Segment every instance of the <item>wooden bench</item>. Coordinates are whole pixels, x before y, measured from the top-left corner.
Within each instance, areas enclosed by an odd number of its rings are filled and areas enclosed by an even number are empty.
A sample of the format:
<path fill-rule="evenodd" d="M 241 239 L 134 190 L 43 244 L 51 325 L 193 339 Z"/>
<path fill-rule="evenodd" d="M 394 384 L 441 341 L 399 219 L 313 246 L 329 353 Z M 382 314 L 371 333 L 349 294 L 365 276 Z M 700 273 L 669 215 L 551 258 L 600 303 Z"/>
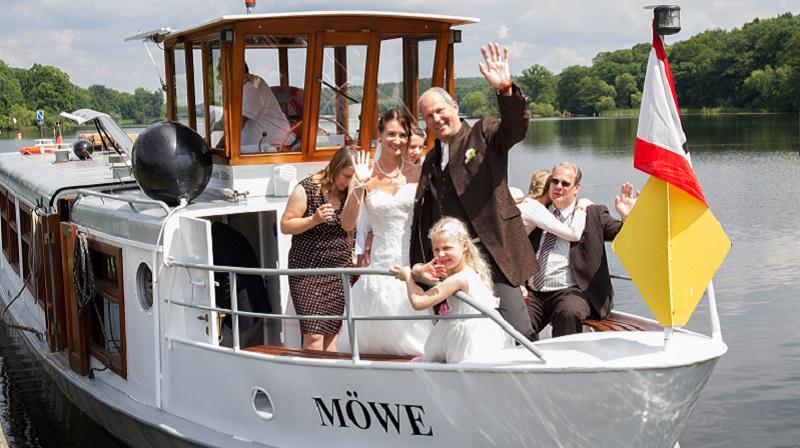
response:
<path fill-rule="evenodd" d="M 589 327 L 598 332 L 607 331 L 663 331 L 663 327 L 657 324 L 639 317 L 620 314 L 612 311 L 608 317 L 602 320 L 590 319 L 583 320 L 584 325 Z"/>

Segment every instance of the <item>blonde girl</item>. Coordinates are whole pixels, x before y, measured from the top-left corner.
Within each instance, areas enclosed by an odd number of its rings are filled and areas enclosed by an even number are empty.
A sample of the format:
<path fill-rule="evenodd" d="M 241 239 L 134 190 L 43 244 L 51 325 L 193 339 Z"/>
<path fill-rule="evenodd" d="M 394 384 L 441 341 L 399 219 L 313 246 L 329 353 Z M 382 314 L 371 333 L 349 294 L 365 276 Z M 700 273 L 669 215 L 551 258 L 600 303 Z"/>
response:
<path fill-rule="evenodd" d="M 406 283 L 408 298 L 413 308 L 417 310 L 427 309 L 447 299 L 460 290 L 492 310 L 498 306 L 499 300 L 493 293 L 490 268 L 471 240 L 465 224 L 455 218 L 445 217 L 434 224 L 429 234 L 432 241 L 437 272 L 445 280 L 424 292 L 412 278 L 410 268 L 397 266 L 392 269 L 398 279 Z M 508 337 L 496 323 L 486 318 L 438 320 L 424 347 L 424 360 L 428 362 L 438 362 L 457 363 L 467 361 L 485 361 L 494 357 L 508 345 Z M 476 314 L 477 310 L 458 299 L 451 299 L 449 313 L 462 314 Z"/>

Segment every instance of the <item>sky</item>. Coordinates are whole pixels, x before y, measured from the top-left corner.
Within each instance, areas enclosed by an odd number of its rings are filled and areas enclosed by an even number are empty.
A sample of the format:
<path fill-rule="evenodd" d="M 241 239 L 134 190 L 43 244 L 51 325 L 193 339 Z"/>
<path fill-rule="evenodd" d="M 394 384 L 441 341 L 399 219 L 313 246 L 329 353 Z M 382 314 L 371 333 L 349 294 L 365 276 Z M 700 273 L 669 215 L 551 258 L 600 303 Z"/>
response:
<path fill-rule="evenodd" d="M 56 66 L 68 74 L 72 82 L 82 87 L 99 84 L 129 93 L 140 86 L 152 90 L 159 88 L 158 77 L 142 42 L 123 42 L 124 38 L 145 31 L 162 27 L 181 29 L 225 15 L 244 13 L 244 0 L 0 0 L 3 12 L 0 16 L 0 59 L 12 67 L 29 68 L 35 63 Z M 638 43 L 649 42 L 651 12 L 642 8 L 654 1 L 618 0 L 481 0 L 396 0 L 390 3 L 371 0 L 310 1 L 301 0 L 257 0 L 257 13 L 332 10 L 373 10 L 423 13 L 475 17 L 481 23 L 463 27 L 463 40 L 456 48 L 456 77 L 479 76 L 480 46 L 487 42 L 497 42 L 510 48 L 512 75 L 534 64 L 543 65 L 555 73 L 570 65 L 589 65 L 598 52 L 629 48 Z M 800 0 L 694 0 L 675 3 L 681 6 L 682 31 L 678 35 L 667 37 L 667 43 L 684 40 L 707 29 L 719 28 L 729 30 L 757 18 L 769 18 L 788 12 L 800 15 Z M 163 71 L 163 55 L 159 49 L 151 46 L 159 72 Z"/>

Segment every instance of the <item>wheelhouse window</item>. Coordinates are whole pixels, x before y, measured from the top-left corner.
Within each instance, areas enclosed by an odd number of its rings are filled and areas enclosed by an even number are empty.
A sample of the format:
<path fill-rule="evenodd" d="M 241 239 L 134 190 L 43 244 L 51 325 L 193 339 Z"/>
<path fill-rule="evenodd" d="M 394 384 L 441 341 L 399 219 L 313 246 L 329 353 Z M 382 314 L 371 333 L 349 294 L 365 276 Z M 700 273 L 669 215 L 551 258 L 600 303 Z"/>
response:
<path fill-rule="evenodd" d="M 225 140 L 224 135 L 225 123 L 223 98 L 222 69 L 222 62 L 220 43 L 216 41 L 210 44 L 210 51 L 207 52 L 208 60 L 205 66 L 209 74 L 206 83 L 205 98 L 208 104 L 208 110 L 210 127 L 209 138 L 209 143 L 212 148 L 224 148 Z"/>
<path fill-rule="evenodd" d="M 122 258 L 121 249 L 95 241 L 90 241 L 89 250 L 95 281 L 96 291 L 93 301 L 88 306 L 89 323 L 88 336 L 90 353 L 113 371 L 126 378 L 124 311 L 124 296 L 122 280 Z"/>
<path fill-rule="evenodd" d="M 242 96 L 240 154 L 300 152 L 303 126 L 304 89 L 308 42 L 307 35 L 281 36 L 257 34 L 253 34 L 245 36 L 244 73 L 242 84 Z"/>
<path fill-rule="evenodd" d="M 175 120 L 189 127 L 189 95 L 186 84 L 186 52 L 182 45 L 176 45 L 174 50 L 175 58 Z"/>
<path fill-rule="evenodd" d="M 316 149 L 330 149 L 349 144 L 357 144 L 359 140 L 360 123 L 366 75 L 367 45 L 326 45 L 323 50 L 321 76 L 316 79 L 320 86 L 319 114 L 316 144 Z"/>

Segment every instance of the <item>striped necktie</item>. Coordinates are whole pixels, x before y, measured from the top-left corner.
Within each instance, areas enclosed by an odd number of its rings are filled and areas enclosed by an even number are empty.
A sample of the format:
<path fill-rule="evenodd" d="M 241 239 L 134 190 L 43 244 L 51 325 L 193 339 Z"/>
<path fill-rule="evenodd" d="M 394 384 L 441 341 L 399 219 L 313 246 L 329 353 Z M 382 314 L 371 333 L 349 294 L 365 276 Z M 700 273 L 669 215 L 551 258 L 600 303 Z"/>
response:
<path fill-rule="evenodd" d="M 537 260 L 539 269 L 535 275 L 530 280 L 531 284 L 536 291 L 540 291 L 544 285 L 545 270 L 547 261 L 550 254 L 554 248 L 558 238 L 555 234 L 548 232 L 545 236 L 544 240 L 539 249 L 537 255 Z M 553 214 L 559 219 L 561 215 L 560 210 L 554 209 Z"/>

